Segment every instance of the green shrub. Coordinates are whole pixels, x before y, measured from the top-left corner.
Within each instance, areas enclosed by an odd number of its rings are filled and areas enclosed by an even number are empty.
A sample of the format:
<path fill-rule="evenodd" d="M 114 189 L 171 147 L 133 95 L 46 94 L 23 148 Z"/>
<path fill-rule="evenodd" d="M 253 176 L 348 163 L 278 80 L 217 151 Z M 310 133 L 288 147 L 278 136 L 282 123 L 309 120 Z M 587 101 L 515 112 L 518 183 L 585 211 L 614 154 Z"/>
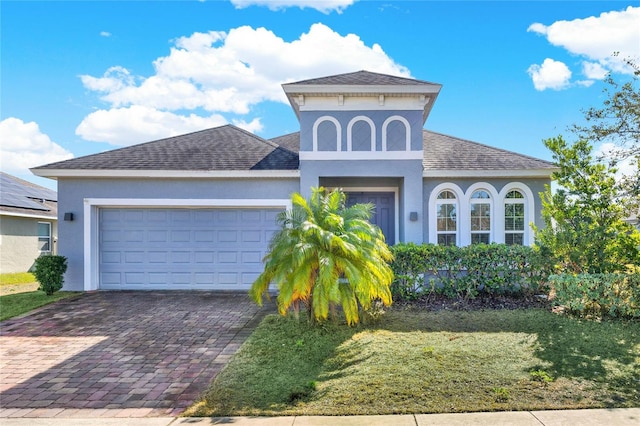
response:
<path fill-rule="evenodd" d="M 481 244 L 462 247 L 427 244 L 418 245 L 411 243 L 392 246 L 394 260 L 391 264 L 395 277 L 391 290 L 395 300 L 413 300 L 429 294 L 440 294 L 449 298 L 472 299 L 481 294 L 511 294 L 538 291 L 546 280 L 547 275 L 541 258 L 536 250 L 526 246 L 509 246 L 502 244 Z"/>
<path fill-rule="evenodd" d="M 580 316 L 588 316 L 622 318 L 640 318 L 640 274 L 636 273 L 628 274 L 609 274 L 554 275 L 550 277 L 550 284 L 555 293 L 554 304 L 564 306 L 570 313 Z"/>
<path fill-rule="evenodd" d="M 35 278 L 40 284 L 39 290 L 44 291 L 47 295 L 51 295 L 62 288 L 64 281 L 64 274 L 67 269 L 67 257 L 56 255 L 46 255 L 37 258 L 35 262 L 34 273 Z"/>

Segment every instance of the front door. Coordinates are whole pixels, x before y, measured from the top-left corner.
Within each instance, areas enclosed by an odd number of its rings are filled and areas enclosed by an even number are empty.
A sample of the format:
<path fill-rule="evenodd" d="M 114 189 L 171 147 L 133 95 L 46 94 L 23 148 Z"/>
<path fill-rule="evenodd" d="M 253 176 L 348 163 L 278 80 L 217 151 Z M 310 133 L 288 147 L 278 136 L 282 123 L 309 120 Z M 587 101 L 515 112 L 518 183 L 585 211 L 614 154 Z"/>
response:
<path fill-rule="evenodd" d="M 346 191 L 347 199 L 347 206 L 351 206 L 355 204 L 364 203 L 371 203 L 375 206 L 373 212 L 370 222 L 378 226 L 382 231 L 385 236 L 386 242 L 389 246 L 395 244 L 396 237 L 395 234 L 395 194 L 392 192 L 352 192 Z"/>

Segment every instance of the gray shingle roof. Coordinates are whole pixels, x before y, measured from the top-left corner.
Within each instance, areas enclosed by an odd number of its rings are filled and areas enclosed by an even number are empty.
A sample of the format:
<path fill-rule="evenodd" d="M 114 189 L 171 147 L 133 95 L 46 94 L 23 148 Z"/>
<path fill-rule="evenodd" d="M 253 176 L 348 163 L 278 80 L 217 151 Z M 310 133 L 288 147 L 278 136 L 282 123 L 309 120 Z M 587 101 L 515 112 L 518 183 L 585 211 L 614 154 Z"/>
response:
<path fill-rule="evenodd" d="M 296 132 L 277 137 L 270 139 L 270 141 L 294 153 L 298 153 L 300 148 L 300 132 Z"/>
<path fill-rule="evenodd" d="M 423 146 L 424 154 L 423 165 L 426 170 L 518 170 L 547 169 L 551 170 L 555 168 L 553 163 L 543 160 L 506 150 L 434 132 L 423 130 Z M 270 139 L 274 143 L 283 146 L 292 151 L 299 152 L 300 140 L 300 134 L 297 132 Z"/>
<path fill-rule="evenodd" d="M 300 133 L 296 132 L 266 140 L 234 126 L 226 125 L 220 127 L 146 143 L 42 166 L 35 170 L 53 169 L 58 170 L 164 170 L 197 171 L 286 170 L 297 170 L 299 166 Z M 498 170 L 526 170 L 553 169 L 554 165 L 547 161 L 439 133 L 423 130 L 424 163 L 425 170 L 476 170 L 481 171 Z"/>
<path fill-rule="evenodd" d="M 554 163 L 521 154 L 438 133 L 424 130 L 423 137 L 424 158 L 423 163 L 425 170 L 516 170 L 539 169 L 555 169 Z"/>
<path fill-rule="evenodd" d="M 435 83 L 420 80 L 383 74 L 363 70 L 359 71 L 305 80 L 286 84 L 289 85 L 422 85 L 427 84 L 431 85 Z"/>
<path fill-rule="evenodd" d="M 0 212 L 19 214 L 28 214 L 56 218 L 57 214 L 57 193 L 52 190 L 18 178 L 0 171 Z"/>
<path fill-rule="evenodd" d="M 50 164 L 35 168 L 37 170 L 49 169 L 92 170 L 175 170 L 195 171 L 254 170 L 294 170 L 298 168 L 298 160 L 297 155 L 249 132 L 231 125 L 223 126 L 183 135 L 168 138 Z"/>

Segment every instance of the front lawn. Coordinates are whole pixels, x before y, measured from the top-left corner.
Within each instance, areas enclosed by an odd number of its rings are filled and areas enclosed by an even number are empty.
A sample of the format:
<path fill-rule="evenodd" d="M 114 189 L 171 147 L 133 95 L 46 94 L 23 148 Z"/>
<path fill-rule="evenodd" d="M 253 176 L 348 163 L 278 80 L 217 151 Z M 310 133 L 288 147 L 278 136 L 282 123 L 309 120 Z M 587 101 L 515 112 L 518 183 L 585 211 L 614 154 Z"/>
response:
<path fill-rule="evenodd" d="M 36 281 L 35 277 L 32 273 L 26 272 L 22 273 L 4 273 L 0 274 L 0 286 L 8 285 L 25 284 L 37 282 Z"/>
<path fill-rule="evenodd" d="M 352 327 L 330 323 L 311 328 L 306 322 L 272 315 L 265 318 L 231 362 L 218 376 L 203 399 L 184 413 L 191 416 L 330 415 L 365 415 L 405 413 L 428 413 L 640 406 L 640 322 L 580 320 L 558 315 L 542 309 L 463 311 L 421 311 L 394 307 L 376 325 Z"/>
<path fill-rule="evenodd" d="M 28 312 L 32 310 L 60 300 L 71 297 L 75 297 L 81 294 L 80 292 L 57 292 L 48 297 L 43 291 L 31 291 L 21 293 L 4 295 L 0 296 L 0 321 L 8 319 Z"/>

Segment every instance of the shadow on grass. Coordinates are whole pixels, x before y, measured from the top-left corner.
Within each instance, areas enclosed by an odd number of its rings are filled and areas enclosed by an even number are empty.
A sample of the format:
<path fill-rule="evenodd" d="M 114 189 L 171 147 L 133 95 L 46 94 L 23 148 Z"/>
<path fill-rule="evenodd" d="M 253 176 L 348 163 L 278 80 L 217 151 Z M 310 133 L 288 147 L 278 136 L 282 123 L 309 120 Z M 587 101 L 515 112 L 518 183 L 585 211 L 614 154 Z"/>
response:
<path fill-rule="evenodd" d="M 551 313 L 541 309 L 528 310 L 503 310 L 472 312 L 459 311 L 425 312 L 410 310 L 392 312 L 387 322 L 380 324 L 380 327 L 392 331 L 430 331 L 503 333 L 507 332 L 532 334 L 536 336 L 535 355 L 543 361 L 550 363 L 556 376 L 577 377 L 591 380 L 600 378 L 607 374 L 607 362 L 612 361 L 635 367 L 637 380 L 640 372 L 640 322 L 616 320 L 600 321 L 580 319 Z"/>
<path fill-rule="evenodd" d="M 420 407 L 392 406 L 390 393 L 399 401 L 428 400 L 431 392 L 441 392 L 454 408 L 441 407 L 431 412 L 464 411 L 465 400 L 474 398 L 453 388 L 461 383 L 464 389 L 479 388 L 481 402 L 475 407 L 469 404 L 469 410 L 482 406 L 486 410 L 563 408 L 552 405 L 553 393 L 562 389 L 564 401 L 569 401 L 583 390 L 571 387 L 602 388 L 597 392 L 585 393 L 588 398 L 569 408 L 583 407 L 587 399 L 603 407 L 640 405 L 640 322 L 581 320 L 558 315 L 542 309 L 467 311 L 426 311 L 391 309 L 379 323 L 352 327 L 331 322 L 312 327 L 304 320 L 298 321 L 273 315 L 266 318 L 229 365 L 216 379 L 205 398 L 188 411 L 189 415 L 373 414 L 399 412 L 420 412 Z M 515 365 L 520 368 L 518 381 L 500 371 L 482 371 L 482 358 L 508 358 L 514 354 L 491 352 L 493 341 L 507 335 L 527 350 L 528 361 Z M 423 381 L 411 382 L 393 374 L 402 367 L 423 364 L 426 357 L 442 376 L 440 385 L 432 377 L 426 376 Z M 444 346 L 430 346 L 433 339 L 439 339 L 450 346 L 468 340 L 461 337 L 470 335 L 479 339 L 469 351 L 445 352 Z M 543 370 L 555 379 L 567 379 L 556 385 L 532 382 L 528 376 L 532 369 Z M 514 390 L 509 405 L 485 401 L 497 398 L 490 393 L 502 388 Z M 518 405 L 517 398 L 530 391 L 541 395 L 539 405 L 529 400 Z M 385 354 L 376 353 L 381 340 L 388 347 Z M 378 412 L 366 411 L 376 403 Z M 444 371 L 460 366 L 460 372 Z"/>

